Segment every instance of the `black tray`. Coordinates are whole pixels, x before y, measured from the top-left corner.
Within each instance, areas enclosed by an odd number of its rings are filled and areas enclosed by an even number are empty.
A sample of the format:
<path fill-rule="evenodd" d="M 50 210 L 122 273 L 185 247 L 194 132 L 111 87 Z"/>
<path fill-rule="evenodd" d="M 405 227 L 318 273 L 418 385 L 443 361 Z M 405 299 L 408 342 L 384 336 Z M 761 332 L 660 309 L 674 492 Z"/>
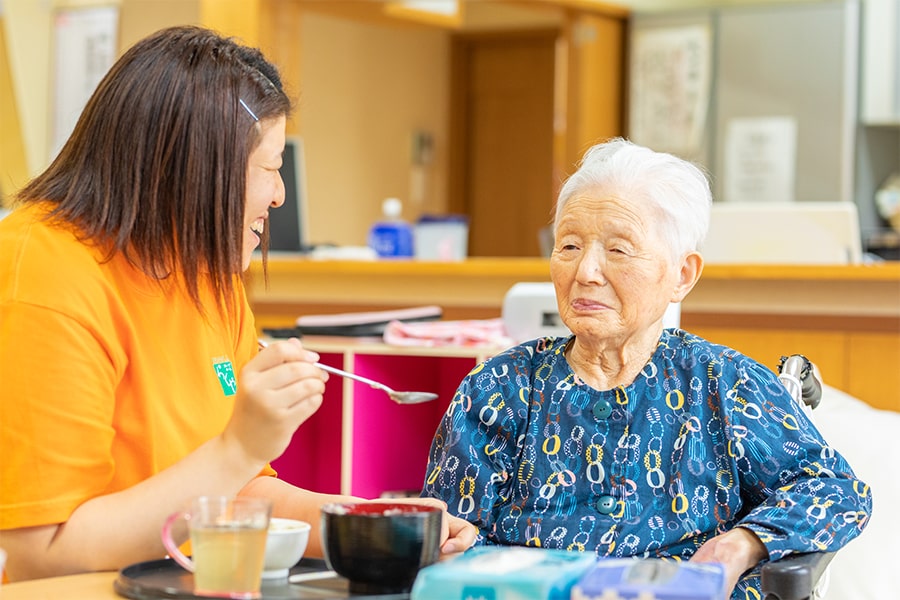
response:
<path fill-rule="evenodd" d="M 162 559 L 134 564 L 120 570 L 114 584 L 114 589 L 121 596 L 135 600 L 184 599 L 210 598 L 197 596 L 193 592 L 193 575 L 171 559 Z M 330 578 L 294 584 L 288 582 L 287 578 L 261 581 L 262 600 L 330 599 L 409 600 L 409 594 L 373 595 L 350 595 L 348 581 L 343 578 L 335 576 Z M 290 572 L 290 575 L 327 570 L 324 560 L 303 558 Z"/>

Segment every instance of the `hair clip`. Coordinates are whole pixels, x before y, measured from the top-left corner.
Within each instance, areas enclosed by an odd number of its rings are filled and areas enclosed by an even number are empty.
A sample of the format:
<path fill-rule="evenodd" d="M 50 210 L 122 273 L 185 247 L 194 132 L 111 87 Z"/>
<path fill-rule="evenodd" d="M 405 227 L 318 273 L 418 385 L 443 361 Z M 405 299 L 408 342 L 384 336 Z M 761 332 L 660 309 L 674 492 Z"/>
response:
<path fill-rule="evenodd" d="M 241 105 L 254 120 L 255 121 L 259 122 L 259 119 L 255 114 L 244 101 L 243 99 L 239 98 L 239 102 Z"/>

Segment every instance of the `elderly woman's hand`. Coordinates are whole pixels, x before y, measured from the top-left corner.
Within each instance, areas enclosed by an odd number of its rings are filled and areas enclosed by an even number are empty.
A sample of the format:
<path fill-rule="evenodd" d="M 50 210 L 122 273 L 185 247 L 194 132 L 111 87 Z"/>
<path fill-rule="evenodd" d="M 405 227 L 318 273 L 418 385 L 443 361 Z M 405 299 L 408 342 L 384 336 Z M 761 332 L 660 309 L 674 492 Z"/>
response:
<path fill-rule="evenodd" d="M 730 596 L 741 575 L 769 555 L 766 548 L 756 535 L 748 529 L 741 527 L 736 527 L 723 534 L 714 537 L 705 542 L 691 558 L 692 562 L 719 563 L 725 567 L 726 598 Z"/>
<path fill-rule="evenodd" d="M 448 513 L 446 503 L 439 499 L 428 497 L 412 498 L 393 499 L 392 502 L 398 502 L 418 504 L 424 504 L 440 508 L 443 512 L 441 540 L 441 554 L 445 556 L 464 552 L 472 546 L 476 537 L 476 529 L 471 523 Z"/>
<path fill-rule="evenodd" d="M 445 512 L 444 521 L 447 527 L 448 535 L 441 547 L 441 551 L 443 555 L 451 555 L 464 552 L 472 546 L 476 537 L 476 529 L 472 524 L 465 520 Z"/>

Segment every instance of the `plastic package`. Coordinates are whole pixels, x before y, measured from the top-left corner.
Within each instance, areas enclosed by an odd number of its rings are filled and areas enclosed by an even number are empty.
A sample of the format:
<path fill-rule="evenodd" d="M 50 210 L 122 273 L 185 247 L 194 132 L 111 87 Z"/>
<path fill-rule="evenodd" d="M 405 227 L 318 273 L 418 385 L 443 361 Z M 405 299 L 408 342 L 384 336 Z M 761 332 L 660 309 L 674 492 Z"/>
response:
<path fill-rule="evenodd" d="M 673 559 L 651 558 L 623 558 L 619 559 L 602 559 L 572 588 L 571 600 L 721 600 L 724 596 L 725 569 L 719 563 L 694 563 Z"/>
<path fill-rule="evenodd" d="M 570 552 L 561 550 L 527 547 L 482 546 L 470 549 L 460 556 L 431 565 L 419 571 L 411 593 L 410 600 L 464 600 L 476 598 L 485 598 L 495 600 L 569 600 L 572 586 L 597 563 L 596 555 L 591 552 Z"/>

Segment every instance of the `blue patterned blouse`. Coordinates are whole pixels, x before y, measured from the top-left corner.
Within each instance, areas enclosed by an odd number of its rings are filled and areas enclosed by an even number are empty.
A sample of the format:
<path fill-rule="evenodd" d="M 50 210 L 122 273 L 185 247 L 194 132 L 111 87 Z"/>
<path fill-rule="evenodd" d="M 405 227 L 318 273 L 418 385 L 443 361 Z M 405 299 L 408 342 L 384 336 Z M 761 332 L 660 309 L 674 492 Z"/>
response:
<path fill-rule="evenodd" d="M 739 525 L 753 530 L 767 547 L 772 561 L 792 552 L 838 549 L 859 534 L 867 522 L 872 502 L 868 487 L 856 478 L 843 457 L 826 443 L 771 370 L 736 351 L 677 329 L 664 330 L 654 355 L 632 384 L 600 392 L 583 383 L 569 366 L 563 352 L 571 338 L 542 338 L 513 347 L 475 367 L 462 381 L 433 439 L 423 495 L 446 500 L 450 512 L 473 523 L 480 530 L 476 544 L 522 545 L 595 552 L 600 556 L 690 556 L 710 537 Z M 752 598 L 759 586 L 758 568 L 746 573 L 731 597 Z"/>

